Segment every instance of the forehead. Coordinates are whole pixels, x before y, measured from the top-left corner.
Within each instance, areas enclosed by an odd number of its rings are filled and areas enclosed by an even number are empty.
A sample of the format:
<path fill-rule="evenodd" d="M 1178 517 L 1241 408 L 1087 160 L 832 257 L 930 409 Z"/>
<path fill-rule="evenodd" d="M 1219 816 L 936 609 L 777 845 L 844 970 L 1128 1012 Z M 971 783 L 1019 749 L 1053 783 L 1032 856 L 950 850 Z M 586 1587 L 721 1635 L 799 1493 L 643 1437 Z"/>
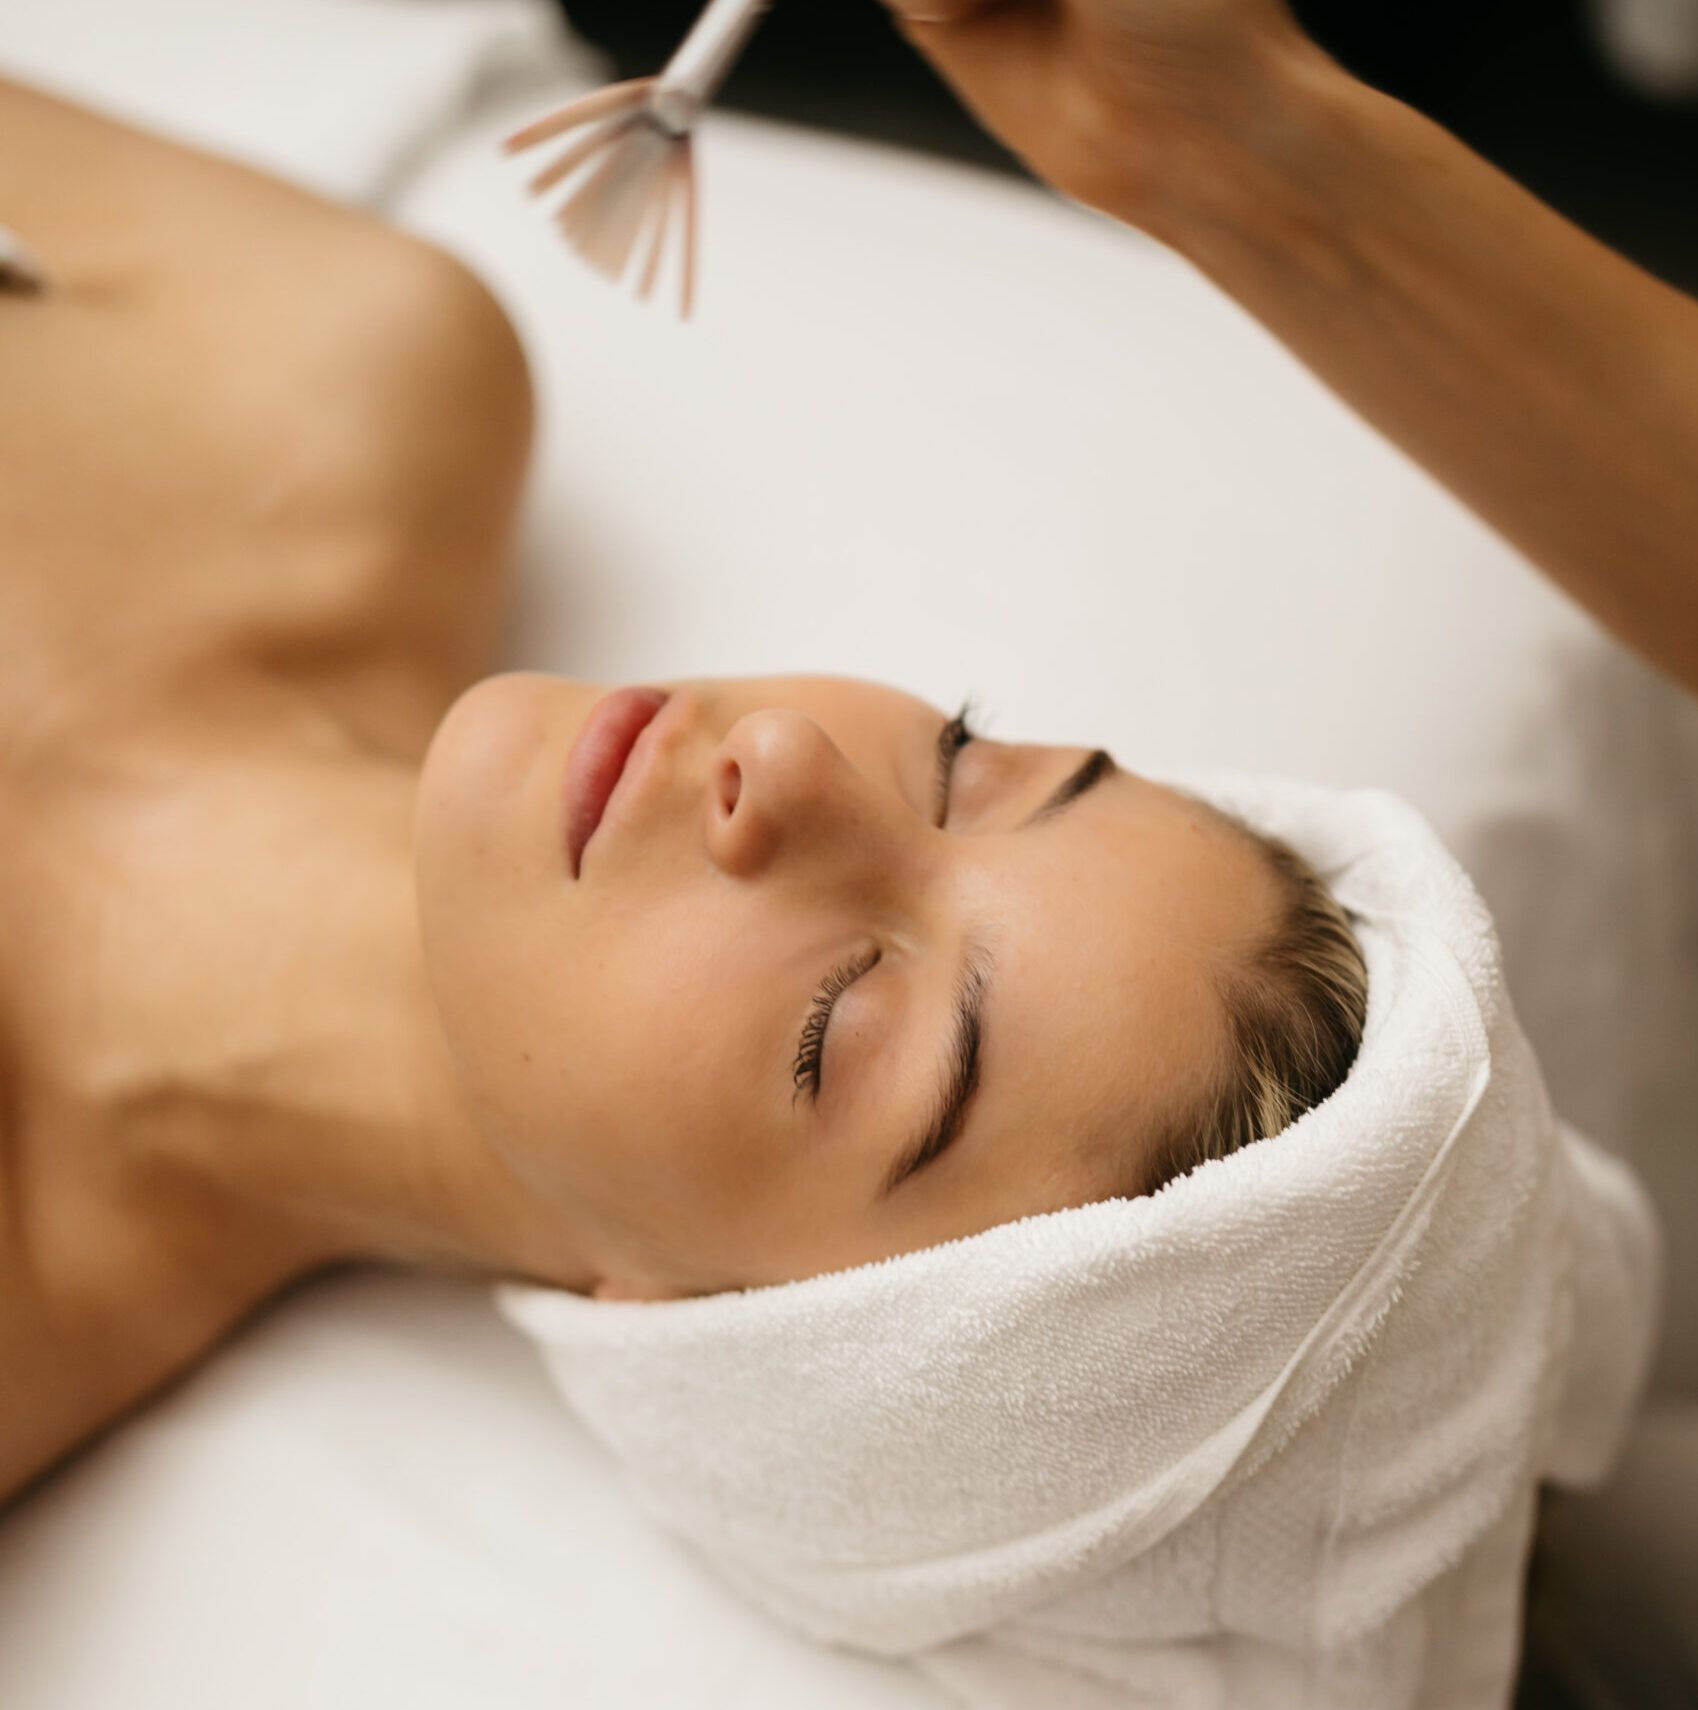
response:
<path fill-rule="evenodd" d="M 993 1003 L 987 1015 L 980 1144 L 992 1173 L 1005 1174 L 1046 1135 L 1057 1204 L 1138 1191 L 1156 1144 L 1168 1125 L 1204 1098 L 1230 1042 L 1218 979 L 1262 933 L 1275 907 L 1275 882 L 1253 841 L 1199 803 L 1134 775 L 1121 772 L 1051 825 L 1031 831 L 1031 860 L 1004 875 L 1003 901 L 992 909 L 997 970 Z"/>

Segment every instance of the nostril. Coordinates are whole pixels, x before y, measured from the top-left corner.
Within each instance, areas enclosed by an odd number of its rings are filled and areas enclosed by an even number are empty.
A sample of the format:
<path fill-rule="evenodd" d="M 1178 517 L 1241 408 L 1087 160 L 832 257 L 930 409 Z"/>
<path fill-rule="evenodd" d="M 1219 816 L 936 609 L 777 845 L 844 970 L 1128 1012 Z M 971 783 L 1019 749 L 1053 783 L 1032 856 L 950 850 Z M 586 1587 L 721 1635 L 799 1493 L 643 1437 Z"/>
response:
<path fill-rule="evenodd" d="M 734 759 L 726 758 L 719 767 L 718 794 L 720 806 L 725 816 L 729 817 L 736 808 L 741 792 L 741 769 Z"/>

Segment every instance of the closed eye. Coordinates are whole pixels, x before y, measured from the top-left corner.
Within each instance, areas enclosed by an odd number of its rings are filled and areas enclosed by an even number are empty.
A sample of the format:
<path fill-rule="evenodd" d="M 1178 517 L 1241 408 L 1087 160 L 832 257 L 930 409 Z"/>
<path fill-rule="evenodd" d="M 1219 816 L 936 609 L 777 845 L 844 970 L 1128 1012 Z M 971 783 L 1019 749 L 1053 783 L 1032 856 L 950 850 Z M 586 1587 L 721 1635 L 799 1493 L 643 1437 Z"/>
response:
<path fill-rule="evenodd" d="M 811 1100 L 817 1102 L 820 1092 L 825 1036 L 837 1001 L 845 991 L 877 965 L 882 953 L 875 947 L 828 973 L 816 993 L 802 1028 L 793 1068 L 793 1104 L 805 1091 Z"/>
<path fill-rule="evenodd" d="M 792 1067 L 793 1103 L 805 1093 L 813 1103 L 820 1097 L 825 1039 L 837 1001 L 847 989 L 876 966 L 882 952 L 873 947 L 828 973 L 814 996 L 802 1026 Z M 940 829 L 947 821 L 952 780 L 959 753 L 976 738 L 967 721 L 970 704 L 966 704 L 942 726 L 935 744 L 935 793 L 934 822 Z"/>

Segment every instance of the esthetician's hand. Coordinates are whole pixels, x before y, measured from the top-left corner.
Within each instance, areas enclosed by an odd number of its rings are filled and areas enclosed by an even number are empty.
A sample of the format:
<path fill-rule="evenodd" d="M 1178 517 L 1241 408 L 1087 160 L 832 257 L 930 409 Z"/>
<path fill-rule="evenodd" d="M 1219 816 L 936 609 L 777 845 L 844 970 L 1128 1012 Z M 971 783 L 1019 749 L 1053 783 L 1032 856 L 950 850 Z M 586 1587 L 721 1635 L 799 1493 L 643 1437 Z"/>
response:
<path fill-rule="evenodd" d="M 1257 318 L 1321 379 L 1630 644 L 1698 694 L 1698 305 L 1584 235 L 1422 115 L 1353 79 L 1302 34 L 1282 0 L 887 0 L 908 36 L 991 130 L 1060 191 L 1139 227 L 1177 250 Z"/>
<path fill-rule="evenodd" d="M 1040 176 L 1076 200 L 1160 232 L 1165 206 L 1198 171 L 1206 174 L 1224 136 L 1243 142 L 1265 126 L 1279 127 L 1280 89 L 1292 77 L 1328 63 L 1300 31 L 1282 0 L 886 0 L 906 36 L 952 85 L 978 118 Z"/>

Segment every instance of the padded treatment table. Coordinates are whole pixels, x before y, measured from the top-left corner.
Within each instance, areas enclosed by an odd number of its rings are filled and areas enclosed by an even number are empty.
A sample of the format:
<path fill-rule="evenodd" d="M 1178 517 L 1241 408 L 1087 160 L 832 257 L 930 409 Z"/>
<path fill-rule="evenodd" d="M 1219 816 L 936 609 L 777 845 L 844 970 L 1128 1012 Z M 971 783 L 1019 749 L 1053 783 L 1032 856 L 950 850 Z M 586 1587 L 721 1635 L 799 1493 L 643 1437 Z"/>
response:
<path fill-rule="evenodd" d="M 1422 806 L 1478 878 L 1501 921 L 1513 988 L 1564 1114 L 1639 1163 L 1671 1222 L 1671 1306 L 1660 1377 L 1665 1391 L 1698 1393 L 1698 1150 L 1689 1139 L 1698 1090 L 1698 718 L 1173 256 L 1028 186 L 877 147 L 716 115 L 703 134 L 703 295 L 692 327 L 632 304 L 566 255 L 493 143 L 582 83 L 583 70 L 538 52 L 445 84 L 433 60 L 433 126 L 361 178 L 338 183 L 464 256 L 503 298 L 531 354 L 541 409 L 508 658 L 614 682 L 699 673 L 817 670 L 885 677 L 948 706 L 973 693 L 992 732 L 1106 744 L 1141 771 L 1225 765 L 1392 786 Z M 599 1710 L 927 1710 L 944 1702 L 911 1668 L 812 1648 L 741 1605 L 640 1517 L 480 1287 L 373 1270 L 304 1288 L 160 1403 L 70 1467 L 0 1526 L 0 1703 L 29 1710 L 595 1706 Z M 220 114 L 198 114 L 190 84 L 131 83 L 116 56 L 93 94 L 212 141 L 257 111 L 222 87 Z M 337 31 L 331 1 L 243 0 L 270 19 L 309 18 L 351 89 L 369 33 Z M 158 9 L 153 77 L 167 79 L 203 8 L 181 0 Z M 313 138 L 314 106 L 270 90 L 285 127 L 244 152 L 290 171 L 292 126 Z M 441 0 L 385 0 L 382 11 L 427 22 Z M 3 0 L 0 68 L 13 22 L 32 9 Z M 298 175 L 335 178 L 321 146 Z M 19 70 L 61 64 L 37 43 Z"/>

